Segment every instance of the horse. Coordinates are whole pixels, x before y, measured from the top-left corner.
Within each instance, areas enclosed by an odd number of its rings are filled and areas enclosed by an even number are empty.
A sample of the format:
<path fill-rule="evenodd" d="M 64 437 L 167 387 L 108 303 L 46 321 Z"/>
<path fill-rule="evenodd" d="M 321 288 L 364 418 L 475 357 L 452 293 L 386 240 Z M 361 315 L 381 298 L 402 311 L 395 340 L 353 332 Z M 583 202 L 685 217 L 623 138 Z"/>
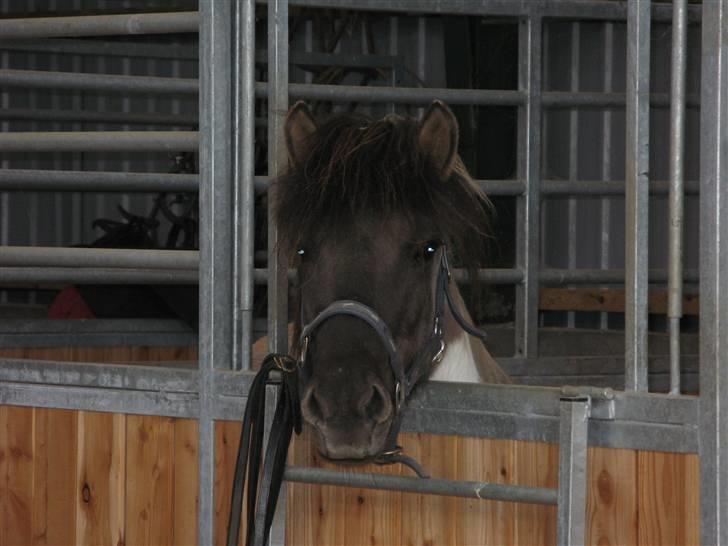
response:
<path fill-rule="evenodd" d="M 482 343 L 462 330 L 472 321 L 448 265 L 448 255 L 455 254 L 472 275 L 483 258 L 483 235 L 487 235 L 488 199 L 470 177 L 458 154 L 458 123 L 449 108 L 442 101 L 434 101 L 420 120 L 393 114 L 377 120 L 351 114 L 339 114 L 319 124 L 303 101 L 294 105 L 286 116 L 284 132 L 289 161 L 288 169 L 272 183 L 270 195 L 280 254 L 298 273 L 293 288 L 296 303 L 293 352 L 299 362 L 299 388 L 303 418 L 313 429 L 320 455 L 333 460 L 365 460 L 394 454 L 402 403 L 415 385 L 424 380 L 502 383 L 510 381 Z"/>

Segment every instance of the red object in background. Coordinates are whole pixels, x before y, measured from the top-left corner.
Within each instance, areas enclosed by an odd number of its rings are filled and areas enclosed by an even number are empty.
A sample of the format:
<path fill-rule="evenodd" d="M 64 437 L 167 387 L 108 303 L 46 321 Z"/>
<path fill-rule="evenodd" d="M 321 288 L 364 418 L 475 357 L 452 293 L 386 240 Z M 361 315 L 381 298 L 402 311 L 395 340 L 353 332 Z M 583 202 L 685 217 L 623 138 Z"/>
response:
<path fill-rule="evenodd" d="M 61 291 L 55 298 L 50 306 L 48 313 L 48 318 L 55 319 L 86 319 L 95 318 L 94 314 L 74 286 L 70 286 Z"/>

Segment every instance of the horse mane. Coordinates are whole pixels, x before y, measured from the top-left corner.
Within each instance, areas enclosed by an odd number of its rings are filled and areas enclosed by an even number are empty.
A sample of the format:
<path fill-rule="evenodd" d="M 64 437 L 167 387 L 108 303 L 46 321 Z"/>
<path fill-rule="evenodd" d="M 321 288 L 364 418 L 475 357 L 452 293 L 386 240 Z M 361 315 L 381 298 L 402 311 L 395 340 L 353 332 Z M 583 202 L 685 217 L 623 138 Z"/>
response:
<path fill-rule="evenodd" d="M 471 270 L 483 263 L 485 246 L 482 236 L 487 236 L 490 201 L 473 181 L 458 156 L 449 175 L 444 179 L 419 147 L 417 138 L 419 126 L 417 120 L 396 115 L 374 120 L 355 115 L 337 115 L 320 125 L 307 144 L 308 154 L 300 163 L 292 162 L 287 171 L 274 182 L 274 212 L 282 251 L 291 254 L 304 244 L 307 237 L 323 234 L 341 233 L 341 229 L 363 215 L 400 213 L 409 218 L 427 218 L 461 264 Z"/>

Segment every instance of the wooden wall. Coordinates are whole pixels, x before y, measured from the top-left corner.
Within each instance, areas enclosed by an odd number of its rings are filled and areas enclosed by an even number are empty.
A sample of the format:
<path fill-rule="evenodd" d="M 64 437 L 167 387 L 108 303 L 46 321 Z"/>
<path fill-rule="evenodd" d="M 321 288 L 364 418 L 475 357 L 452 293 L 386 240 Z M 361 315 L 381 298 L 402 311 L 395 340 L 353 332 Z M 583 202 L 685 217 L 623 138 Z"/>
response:
<path fill-rule="evenodd" d="M 197 425 L 195 420 L 6 406 L 0 406 L 0 545 L 197 545 Z M 431 546 L 450 545 L 546 545 L 555 543 L 555 507 L 551 507 L 297 484 L 288 484 L 287 543 L 294 546 L 393 545 Z M 590 448 L 588 478 L 588 543 L 596 545 L 686 545 L 698 543 L 698 456 L 627 450 Z M 403 433 L 400 440 L 408 453 L 417 457 L 434 476 L 548 487 L 557 484 L 558 447 L 550 444 Z M 82 347 L 74 348 L 0 349 L 0 357 L 113 362 L 172 360 L 195 360 L 196 347 Z M 228 514 L 230 489 L 240 427 L 236 422 L 220 422 L 216 424 L 215 491 L 215 544 L 223 544 Z M 326 467 L 305 435 L 295 440 L 289 456 L 293 464 Z M 400 467 L 356 467 L 357 471 L 400 472 Z"/>
<path fill-rule="evenodd" d="M 0 545 L 189 545 L 196 544 L 197 428 L 195 420 L 0 406 Z M 287 537 L 290 545 L 547 545 L 555 542 L 555 507 L 291 484 L 288 492 Z M 696 456 L 593 448 L 589 452 L 588 501 L 589 545 L 685 545 L 698 543 L 698 465 Z M 408 434 L 401 437 L 408 452 L 418 457 L 435 476 L 554 487 L 557 481 L 558 448 L 553 445 L 511 441 Z M 216 544 L 223 544 L 229 504 L 230 485 L 240 426 L 232 422 L 216 423 L 215 519 Z M 295 464 L 330 465 L 318 459 L 306 438 L 297 440 L 290 457 Z M 399 467 L 360 467 L 365 471 L 400 472 Z"/>

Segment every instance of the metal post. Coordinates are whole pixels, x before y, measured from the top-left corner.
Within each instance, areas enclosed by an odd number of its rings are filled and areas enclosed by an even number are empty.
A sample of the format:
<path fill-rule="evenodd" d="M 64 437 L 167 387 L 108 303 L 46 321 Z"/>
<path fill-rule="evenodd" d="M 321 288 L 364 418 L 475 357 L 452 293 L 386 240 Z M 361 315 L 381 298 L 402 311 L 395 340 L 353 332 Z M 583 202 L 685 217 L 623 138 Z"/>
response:
<path fill-rule="evenodd" d="M 519 30 L 519 89 L 527 93 L 525 106 L 519 108 L 518 151 L 518 178 L 526 181 L 526 191 L 517 203 L 517 267 L 524 271 L 524 283 L 517 287 L 516 331 L 517 355 L 536 358 L 538 351 L 538 306 L 539 286 L 538 275 L 540 251 L 540 196 L 542 113 L 541 105 L 542 19 L 538 14 L 521 20 Z"/>
<path fill-rule="evenodd" d="M 600 265 L 601 269 L 608 269 L 610 262 L 609 254 L 610 248 L 611 220 L 611 200 L 604 196 L 601 200 L 601 238 Z M 604 92 L 608 93 L 612 91 L 614 41 L 614 23 L 610 21 L 604 23 Z M 603 115 L 602 150 L 602 180 L 611 180 L 611 163 L 612 111 L 606 108 Z M 608 329 L 608 313 L 602 312 L 600 318 L 600 328 L 604 330 Z"/>
<path fill-rule="evenodd" d="M 269 120 L 268 143 L 268 176 L 274 178 L 282 173 L 286 167 L 287 161 L 283 134 L 285 117 L 288 105 L 288 0 L 271 0 L 268 4 L 268 52 L 269 56 L 268 75 L 268 112 Z M 278 250 L 277 228 L 273 220 L 271 206 L 275 199 L 275 187 L 269 187 L 268 246 L 268 269 L 269 273 L 268 294 L 268 329 L 269 351 L 286 353 L 288 344 L 287 327 L 287 285 L 285 264 Z"/>
<path fill-rule="evenodd" d="M 728 446 L 728 403 L 728 300 L 728 196 L 726 192 L 728 185 L 728 0 L 712 0 L 703 2 L 702 41 L 701 128 L 700 259 L 700 398 L 699 427 L 701 544 L 720 546 L 728 545 Z"/>
<path fill-rule="evenodd" d="M 283 131 L 288 102 L 288 0 L 269 0 L 268 7 L 268 145 L 268 174 L 272 179 L 278 176 L 286 169 L 287 161 Z M 273 352 L 286 353 L 288 349 L 288 295 L 287 260 L 278 251 L 278 237 L 271 206 L 275 199 L 275 185 L 269 188 L 268 231 L 268 328 L 269 350 Z M 271 529 L 269 544 L 274 545 L 285 544 L 285 509 L 286 489 L 284 484 L 281 489 L 278 506 Z"/>
<path fill-rule="evenodd" d="M 234 148 L 235 158 L 234 217 L 239 219 L 236 230 L 234 253 L 234 298 L 235 304 L 233 312 L 233 366 L 237 369 L 249 370 L 251 366 L 251 354 L 253 338 L 253 306 L 254 284 L 253 280 L 254 258 L 254 218 L 255 196 L 254 180 L 255 170 L 254 147 L 255 112 L 255 0 L 237 0 L 237 11 L 235 37 L 235 71 L 236 129 L 234 133 Z"/>
<path fill-rule="evenodd" d="M 562 546 L 573 546 L 585 544 L 586 530 L 586 486 L 588 421 L 591 402 L 588 397 L 578 397 L 576 398 L 563 398 L 560 403 L 559 458 L 559 479 L 557 525 L 557 545 Z"/>
<path fill-rule="evenodd" d="M 648 245 L 649 156 L 649 108 L 650 56 L 650 0 L 630 0 L 628 5 L 627 56 L 626 175 L 625 216 L 625 236 L 626 240 L 625 261 L 625 390 L 647 391 L 647 347 Z"/>
<path fill-rule="evenodd" d="M 232 1 L 201 0 L 199 4 L 200 14 L 200 116 L 200 270 L 203 274 L 200 279 L 199 368 L 199 468 L 198 543 L 213 544 L 214 498 L 214 369 L 229 367 L 231 360 L 232 336 L 231 330 L 232 316 L 232 180 L 231 49 Z"/>
<path fill-rule="evenodd" d="M 686 78 L 687 25 L 687 0 L 673 0 L 671 102 L 670 181 L 669 206 L 670 210 L 668 307 L 670 346 L 670 394 L 680 394 L 680 320 L 682 316 L 682 294 L 684 190 L 684 171 L 683 167 Z"/>
<path fill-rule="evenodd" d="M 579 131 L 579 111 L 573 107 L 569 113 L 569 160 L 568 173 L 570 181 L 576 181 L 578 177 Z M 567 219 L 568 225 L 568 269 L 576 269 L 577 239 L 577 199 L 571 195 L 568 199 L 568 215 Z M 580 56 L 580 44 L 581 26 L 579 22 L 572 22 L 571 27 L 571 57 L 570 80 L 570 91 L 579 92 Z M 576 311 L 567 311 L 567 327 L 574 328 Z"/>

